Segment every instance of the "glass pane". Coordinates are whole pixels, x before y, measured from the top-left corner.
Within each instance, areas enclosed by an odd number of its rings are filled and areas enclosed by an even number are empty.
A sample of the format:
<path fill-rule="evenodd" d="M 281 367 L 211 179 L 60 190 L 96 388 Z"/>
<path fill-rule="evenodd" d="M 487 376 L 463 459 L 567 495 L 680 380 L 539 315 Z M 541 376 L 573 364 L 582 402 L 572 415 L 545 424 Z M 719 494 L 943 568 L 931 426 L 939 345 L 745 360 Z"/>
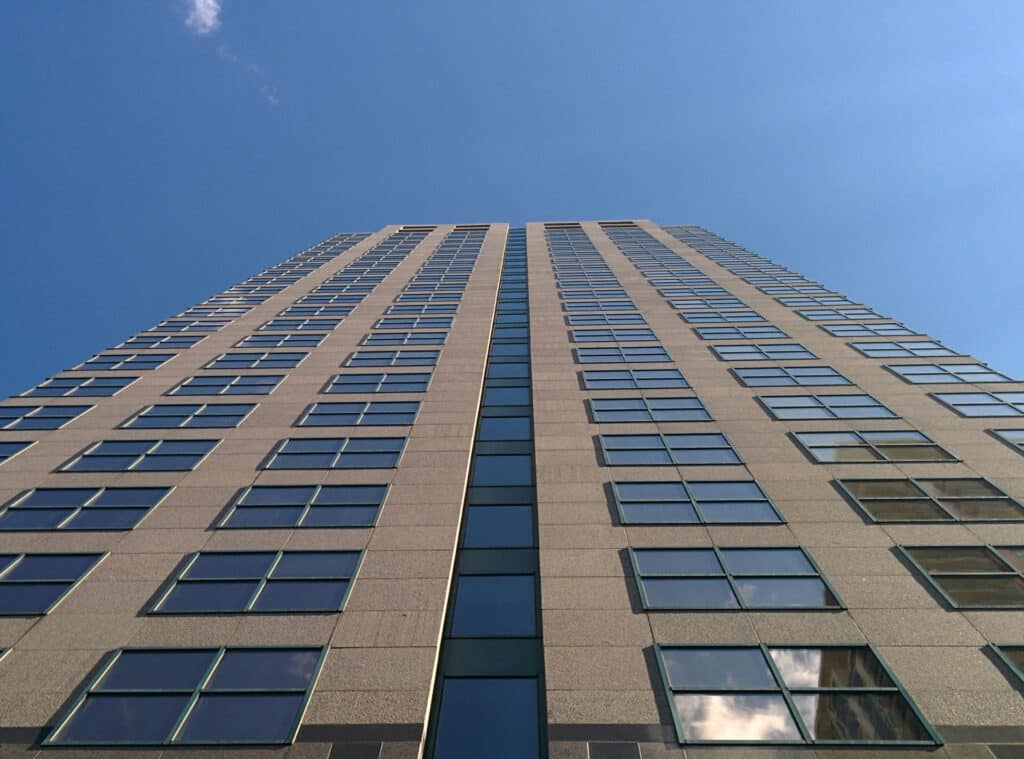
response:
<path fill-rule="evenodd" d="M 463 545 L 468 548 L 501 547 L 528 547 L 534 545 L 533 510 L 531 506 L 469 506 Z"/>
<path fill-rule="evenodd" d="M 535 590 L 534 576 L 529 575 L 493 575 L 489 576 L 459 576 L 451 632 L 453 636 L 463 637 L 500 635 L 507 636 L 531 636 L 536 633 Z"/>
<path fill-rule="evenodd" d="M 923 492 L 909 480 L 845 480 L 841 481 L 855 498 L 907 498 L 920 497 Z"/>
<path fill-rule="evenodd" d="M 202 680 L 212 663 L 217 652 L 209 649 L 201 650 L 154 651 L 140 650 L 123 651 L 96 688 L 104 690 L 113 689 L 138 690 L 194 690 Z"/>
<path fill-rule="evenodd" d="M 841 463 L 874 462 L 883 460 L 882 456 L 866 446 L 855 447 L 848 446 L 844 447 L 817 447 L 810 449 L 811 455 L 818 461 L 824 463 Z"/>
<path fill-rule="evenodd" d="M 767 608 L 818 608 L 839 607 L 838 601 L 821 580 L 816 578 L 744 578 L 736 580 L 737 586 L 747 605 L 752 607 Z"/>
<path fill-rule="evenodd" d="M 672 503 L 668 502 L 657 502 L 655 503 L 622 503 L 623 520 L 625 523 L 638 524 L 678 523 L 694 523 L 699 521 L 694 508 L 689 502 Z"/>
<path fill-rule="evenodd" d="M 488 417 L 481 420 L 478 436 L 478 440 L 529 440 L 531 436 L 531 426 L 529 417 Z"/>
<path fill-rule="evenodd" d="M 219 579 L 262 578 L 270 568 L 276 557 L 276 552 L 260 552 L 258 553 L 201 553 L 197 557 L 183 576 L 190 579 Z"/>
<path fill-rule="evenodd" d="M 738 603 L 727 580 L 711 578 L 668 579 L 662 578 L 646 578 L 641 581 L 645 592 L 647 606 L 652 608 L 673 609 L 722 609 L 739 608 Z"/>
<path fill-rule="evenodd" d="M 288 743 L 297 723 L 304 698 L 304 694 L 203 694 L 190 714 L 178 737 L 177 742 L 186 743 L 227 742 Z"/>
<path fill-rule="evenodd" d="M 349 580 L 290 580 L 268 582 L 253 605 L 253 611 L 260 612 L 287 611 L 336 611 L 341 608 L 349 584 Z"/>
<path fill-rule="evenodd" d="M 69 581 L 77 580 L 95 564 L 100 557 L 92 554 L 28 554 L 3 578 L 8 581 L 64 580 Z"/>
<path fill-rule="evenodd" d="M 532 456 L 528 455 L 477 455 L 473 459 L 473 486 L 513 485 L 528 485 L 532 483 Z"/>
<path fill-rule="evenodd" d="M 487 757 L 491 759 L 539 759 L 541 754 L 538 718 L 537 680 L 533 678 L 457 678 L 449 677 L 444 679 L 441 698 L 434 755 L 436 759 L 461 759 L 465 757 Z"/>
<path fill-rule="evenodd" d="M 345 578 L 350 577 L 355 573 L 361 554 L 356 551 L 346 551 L 342 552 L 285 552 L 271 574 L 273 579 L 292 578 L 328 578 L 332 577 Z"/>
<path fill-rule="evenodd" d="M 932 501 L 924 499 L 898 499 L 896 500 L 860 500 L 861 505 L 878 521 L 926 521 L 943 520 L 948 521 L 953 519 Z"/>
<path fill-rule="evenodd" d="M 781 520 L 767 501 L 741 501 L 731 502 L 723 501 L 721 502 L 700 502 L 699 508 L 705 522 L 725 524 L 730 523 L 777 523 Z"/>
<path fill-rule="evenodd" d="M 319 649 L 228 649 L 216 670 L 208 688 L 213 689 L 306 689 L 313 676 L 321 653 Z"/>
<path fill-rule="evenodd" d="M 640 575 L 685 575 L 689 574 L 706 575 L 717 575 L 724 574 L 717 557 L 711 549 L 635 549 L 634 554 Z"/>
<path fill-rule="evenodd" d="M 940 498 L 996 497 L 1005 495 L 997 488 L 982 479 L 963 478 L 965 479 L 944 479 L 918 480 L 920 486 L 931 495 Z"/>
<path fill-rule="evenodd" d="M 939 447 L 932 445 L 920 445 L 916 446 L 906 445 L 899 446 L 879 445 L 879 450 L 888 458 L 893 461 L 954 461 L 954 457 Z"/>
<path fill-rule="evenodd" d="M 777 689 L 775 679 L 760 649 L 756 648 L 663 648 L 662 654 L 669 685 L 674 689 L 698 690 L 703 689 L 723 690 L 754 689 Z"/>
<path fill-rule="evenodd" d="M 165 612 L 239 612 L 245 609 L 259 585 L 258 580 L 228 582 L 218 581 L 188 582 L 179 582 L 172 590 L 158 609 Z"/>
<path fill-rule="evenodd" d="M 313 506 L 302 521 L 302 527 L 369 527 L 375 523 L 380 508 L 376 506 L 357 507 L 353 506 Z"/>
<path fill-rule="evenodd" d="M 782 695 L 776 694 L 724 695 L 682 693 L 674 695 L 674 705 L 679 718 L 684 739 L 696 741 L 801 741 L 801 736 Z"/>
<path fill-rule="evenodd" d="M 770 649 L 770 653 L 786 685 L 791 689 L 808 688 L 842 688 L 846 687 L 887 688 L 895 686 L 873 653 L 866 647 L 787 648 Z"/>
<path fill-rule="evenodd" d="M 942 505 L 954 513 L 958 518 L 966 520 L 976 519 L 981 520 L 989 519 L 998 520 L 1024 520 L 1024 510 L 1014 502 L 1009 499 L 994 499 L 964 500 L 955 499 L 942 501 Z"/>
<path fill-rule="evenodd" d="M 137 695 L 127 696 L 94 694 L 87 697 L 58 736 L 55 742 L 73 744 L 160 743 L 167 738 L 190 699 L 190 695 Z"/>
<path fill-rule="evenodd" d="M 941 588 L 959 605 L 964 607 L 977 606 L 1010 607 L 1024 606 L 1024 579 L 1017 576 L 979 576 L 973 577 L 933 576 L 933 581 Z"/>
<path fill-rule="evenodd" d="M 1001 572 L 1010 571 L 1009 567 L 986 548 L 980 546 L 976 547 L 923 547 L 906 549 L 907 553 L 928 572 L 947 572 L 958 573 L 981 572 Z"/>
<path fill-rule="evenodd" d="M 893 693 L 820 693 L 816 694 L 794 694 L 794 703 L 811 735 L 817 740 L 858 741 L 931 741 L 930 737 L 917 717 L 901 695 Z"/>
<path fill-rule="evenodd" d="M 723 549 L 721 552 L 727 567 L 733 574 L 815 574 L 814 568 L 801 550 L 794 548 L 778 548 L 776 549 Z"/>

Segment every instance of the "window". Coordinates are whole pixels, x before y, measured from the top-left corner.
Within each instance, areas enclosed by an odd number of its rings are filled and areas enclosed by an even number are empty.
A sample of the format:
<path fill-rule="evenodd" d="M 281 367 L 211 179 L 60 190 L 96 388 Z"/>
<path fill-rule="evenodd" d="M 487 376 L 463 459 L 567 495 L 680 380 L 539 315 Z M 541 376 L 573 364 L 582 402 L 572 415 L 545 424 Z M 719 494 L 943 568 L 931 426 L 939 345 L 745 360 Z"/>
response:
<path fill-rule="evenodd" d="M 536 590 L 535 576 L 527 574 L 461 574 L 457 577 L 454 599 L 454 606 L 450 624 L 450 636 L 454 638 L 511 637 L 533 637 L 537 635 Z"/>
<path fill-rule="evenodd" d="M 756 289 L 770 295 L 832 295 L 835 293 L 820 285 L 812 284 L 810 285 L 773 285 L 761 286 Z"/>
<path fill-rule="evenodd" d="M 790 367 L 762 367 L 736 368 L 730 370 L 742 384 L 748 387 L 816 386 L 821 385 L 848 385 L 852 384 L 849 380 L 832 368 L 825 366 L 792 366 Z"/>
<path fill-rule="evenodd" d="M 448 335 L 447 331 L 428 331 L 414 332 L 372 332 L 364 336 L 359 344 L 369 346 L 418 345 L 443 345 L 446 341 Z"/>
<path fill-rule="evenodd" d="M 691 297 L 711 297 L 728 296 L 731 294 L 722 287 L 714 286 L 679 286 L 675 287 L 661 287 L 656 291 L 668 300 Z"/>
<path fill-rule="evenodd" d="M 308 354 L 304 352 L 282 352 L 278 353 L 256 352 L 230 352 L 221 355 L 206 365 L 207 369 L 233 370 L 246 369 L 267 369 L 290 368 L 297 367 Z"/>
<path fill-rule="evenodd" d="M 217 527 L 224 528 L 324 528 L 328 527 L 347 528 L 370 527 L 375 524 L 389 486 L 381 484 L 364 485 L 341 485 L 253 486 L 241 491 Z"/>
<path fill-rule="evenodd" d="M 1024 608 L 1024 546 L 944 546 L 903 546 L 900 550 L 952 608 L 964 609 L 991 609 Z"/>
<path fill-rule="evenodd" d="M 996 437 L 1009 445 L 1020 453 L 1024 453 L 1024 429 L 1011 429 L 997 430 L 993 429 L 989 431 Z"/>
<path fill-rule="evenodd" d="M 329 331 L 335 329 L 340 322 L 338 319 L 325 319 L 321 318 L 297 319 L 278 318 L 267 322 L 259 327 L 259 331 L 273 331 L 277 330 L 286 331 L 292 330 L 305 331 Z"/>
<path fill-rule="evenodd" d="M 431 377 L 430 373 L 388 373 L 384 374 L 340 374 L 333 378 L 324 392 L 329 393 L 402 393 L 423 392 L 427 390 Z"/>
<path fill-rule="evenodd" d="M 122 377 L 58 377 L 50 379 L 21 395 L 29 397 L 111 397 L 135 381 L 139 377 Z"/>
<path fill-rule="evenodd" d="M 885 368 L 910 384 L 988 383 L 1007 382 L 1014 382 L 1011 378 L 995 371 L 984 365 L 975 363 L 971 364 L 926 364 L 886 365 Z"/>
<path fill-rule="evenodd" d="M 173 648 L 155 649 L 131 648 L 117 650 L 110 656 L 67 713 L 63 714 L 44 743 L 57 746 L 114 745 L 128 746 L 218 744 L 288 744 L 293 741 L 322 664 L 327 648 Z"/>
<path fill-rule="evenodd" d="M 168 487 L 127 488 L 123 487 L 95 488 L 38 488 L 21 493 L 6 504 L 0 516 L 0 531 L 28 530 L 131 530 L 171 491 Z"/>
<path fill-rule="evenodd" d="M 988 644 L 995 653 L 1007 666 L 1020 681 L 1024 683 L 1024 646 L 1020 645 L 1002 645 Z"/>
<path fill-rule="evenodd" d="M 342 317 L 349 315 L 354 307 L 353 305 L 337 304 L 332 305 L 306 305 L 292 306 L 280 312 L 278 316 L 283 318 Z M 368 292 L 373 288 L 367 288 Z"/>
<path fill-rule="evenodd" d="M 739 299 L 732 297 L 720 297 L 718 298 L 682 298 L 670 300 L 669 305 L 673 308 L 678 310 L 693 309 L 747 309 L 747 305 Z"/>
<path fill-rule="evenodd" d="M 941 741 L 925 721 L 871 646 L 828 645 L 820 646 L 659 646 L 655 646 L 666 693 L 673 709 L 679 743 L 726 743 L 891 744 L 939 745 Z"/>
<path fill-rule="evenodd" d="M 402 329 L 406 330 L 425 329 L 445 330 L 449 329 L 454 321 L 452 317 L 409 317 L 405 318 L 397 317 L 388 317 L 378 320 L 374 327 L 376 329 Z"/>
<path fill-rule="evenodd" d="M 845 307 L 859 305 L 845 297 L 837 295 L 817 295 L 819 296 L 799 297 L 780 297 L 775 299 L 782 305 L 793 308 L 798 308 L 805 307 L 812 308 L 816 306 L 835 307 Z"/>
<path fill-rule="evenodd" d="M 652 370 L 589 370 L 581 373 L 584 387 L 589 390 L 612 389 L 667 389 L 688 388 L 689 384 L 678 369 Z"/>
<path fill-rule="evenodd" d="M 594 421 L 600 423 L 629 422 L 666 422 L 711 421 L 710 416 L 699 399 L 695 397 L 675 397 L 653 398 L 635 397 L 637 398 L 620 398 L 592 399 L 588 401 Z"/>
<path fill-rule="evenodd" d="M 612 482 L 612 488 L 620 520 L 624 524 L 694 524 L 699 523 L 716 524 L 778 523 L 783 522 L 775 508 L 755 481 L 687 481 L 683 482 Z"/>
<path fill-rule="evenodd" d="M 540 756 L 540 705 L 538 679 L 534 677 L 483 677 L 474 673 L 473 677 L 444 676 L 442 684 L 433 757 L 488 757 L 492 759 L 527 759 Z"/>
<path fill-rule="evenodd" d="M 473 458 L 471 484 L 475 487 L 502 486 L 525 486 L 533 484 L 533 457 L 529 454 L 492 454 L 476 453 Z"/>
<path fill-rule="evenodd" d="M 365 366 L 435 366 L 441 351 L 435 350 L 398 350 L 396 351 L 357 351 L 351 354 L 343 365 L 356 367 Z"/>
<path fill-rule="evenodd" d="M 160 348 L 173 350 L 190 348 L 205 339 L 206 335 L 160 335 L 145 333 L 141 333 L 118 345 L 118 349 L 151 349 Z"/>
<path fill-rule="evenodd" d="M 125 422 L 121 426 L 128 429 L 149 428 L 159 429 L 172 428 L 235 428 L 255 408 L 255 404 L 218 404 L 160 404 L 149 406 Z"/>
<path fill-rule="evenodd" d="M 863 463 L 886 462 L 896 463 L 915 462 L 948 462 L 957 461 L 955 457 L 922 433 L 913 430 L 854 431 L 823 432 L 803 432 L 793 433 L 795 439 L 814 461 L 821 463 Z"/>
<path fill-rule="evenodd" d="M 97 442 L 90 446 L 63 466 L 59 471 L 72 472 L 153 471 L 189 471 L 195 468 L 217 444 L 220 440 L 125 440 Z"/>
<path fill-rule="evenodd" d="M 667 464 L 684 465 L 739 464 L 740 460 L 724 435 L 716 433 L 680 434 L 599 435 L 601 446 L 606 465 L 656 465 Z"/>
<path fill-rule="evenodd" d="M 608 288 L 562 289 L 559 294 L 561 298 L 566 300 L 573 299 L 596 299 L 619 298 L 627 298 L 627 293 L 621 288 L 608 287 Z"/>
<path fill-rule="evenodd" d="M 765 318 L 757 312 L 750 310 L 738 310 L 734 311 L 685 311 L 680 314 L 681 318 L 690 323 L 740 322 L 765 322 Z M 766 337 L 769 335 L 750 335 L 754 337 Z"/>
<path fill-rule="evenodd" d="M 191 307 L 179 315 L 179 317 L 188 318 L 199 318 L 203 319 L 216 318 L 235 319 L 245 315 L 251 310 L 249 307 L 237 306 L 196 305 Z"/>
<path fill-rule="evenodd" d="M 597 313 L 595 314 L 572 314 L 566 317 L 566 321 L 569 326 L 589 326 L 612 325 L 641 324 L 647 324 L 643 314 L 637 313 L 611 314 Z"/>
<path fill-rule="evenodd" d="M 225 319 L 202 320 L 180 319 L 170 319 L 162 322 L 152 328 L 154 331 L 163 332 L 203 332 L 210 333 L 218 331 L 229 324 L 231 320 Z"/>
<path fill-rule="evenodd" d="M 157 368 L 174 357 L 176 353 L 151 353 L 143 354 L 129 353 L 125 354 L 107 353 L 102 353 L 74 367 L 74 370 L 105 370 L 116 371 L 139 370 L 151 370 Z"/>
<path fill-rule="evenodd" d="M 203 552 L 192 554 L 167 590 L 154 605 L 152 612 L 170 614 L 339 612 L 343 607 L 361 560 L 361 551 L 250 551 L 246 552 Z"/>
<path fill-rule="evenodd" d="M 734 345 L 715 345 L 710 347 L 720 359 L 727 361 L 760 360 L 815 359 L 815 355 L 801 345 L 792 343 L 790 344 L 756 344 Z"/>
<path fill-rule="evenodd" d="M 807 608 L 840 609 L 842 603 L 821 576 L 820 571 L 802 548 L 712 548 L 630 548 L 633 572 L 639 587 L 643 608 L 683 610 L 706 609 L 778 609 Z"/>
<path fill-rule="evenodd" d="M 633 363 L 666 362 L 671 360 L 663 347 L 620 347 L 598 348 L 575 348 L 577 362 L 582 364 L 597 363 Z"/>
<path fill-rule="evenodd" d="M 1024 521 L 1024 508 L 987 480 L 980 478 L 909 478 L 905 479 L 846 479 L 837 481 L 852 502 L 856 504 L 870 520 L 880 522 Z"/>
<path fill-rule="evenodd" d="M 622 342 L 653 341 L 658 339 L 652 330 L 645 328 L 632 329 L 624 328 L 622 329 L 603 329 L 571 330 L 572 341 L 577 343 L 594 342 Z"/>
<path fill-rule="evenodd" d="M 697 328 L 693 331 L 703 340 L 720 339 L 766 339 L 789 338 L 787 334 L 775 326 L 751 327 L 709 327 Z M 761 349 L 774 348 L 781 348 L 785 346 L 762 346 L 756 346 Z"/>
<path fill-rule="evenodd" d="M 439 292 L 435 293 L 419 292 L 403 292 L 394 299 L 395 303 L 420 303 L 457 302 L 461 300 L 461 293 L 457 293 Z"/>
<path fill-rule="evenodd" d="M 30 553 L 26 554 L 0 554 L 0 616 L 39 616 L 47 614 L 95 567 L 105 555 L 100 553 Z"/>
<path fill-rule="evenodd" d="M 391 468 L 396 466 L 405 444 L 406 438 L 291 438 L 280 441 L 276 444 L 263 468 L 268 469 L 336 469 Z"/>
<path fill-rule="evenodd" d="M 837 309 L 818 309 L 798 310 L 797 314 L 810 321 L 873 319 L 878 319 L 880 320 L 888 318 L 880 315 L 870 309 L 864 308 L 841 308 Z"/>
<path fill-rule="evenodd" d="M 59 429 L 93 407 L 89 405 L 33 406 L 0 406 L 0 429 L 11 430 L 50 430 Z"/>
<path fill-rule="evenodd" d="M 1024 415 L 1024 392 L 1007 392 L 1003 393 L 933 393 L 934 398 L 965 417 L 989 417 L 1020 416 Z"/>
<path fill-rule="evenodd" d="M 359 426 L 412 425 L 421 404 L 416 401 L 394 402 L 374 402 L 331 402 L 317 403 L 309 406 L 298 422 L 298 426 Z"/>
<path fill-rule="evenodd" d="M 280 381 L 284 379 L 284 375 L 198 375 L 189 378 L 171 390 L 168 395 L 266 395 L 272 392 Z"/>
<path fill-rule="evenodd" d="M 632 311 L 636 310 L 635 304 L 630 300 L 617 300 L 604 299 L 600 300 L 586 300 L 564 301 L 562 303 L 563 310 L 569 312 L 592 311 Z"/>
<path fill-rule="evenodd" d="M 883 342 L 852 342 L 848 345 L 866 356 L 872 358 L 932 357 L 944 357 L 961 355 L 935 341 L 913 341 Z"/>
<path fill-rule="evenodd" d="M 15 456 L 19 453 L 33 445 L 35 441 L 0 441 L 0 464 L 4 463 Z"/>
<path fill-rule="evenodd" d="M 759 396 L 758 400 L 775 419 L 784 420 L 871 418 L 896 418 L 895 414 L 870 395 L 807 395 Z"/>
<path fill-rule="evenodd" d="M 916 332 L 899 323 L 873 324 L 856 323 L 856 324 L 819 325 L 821 329 L 836 337 L 863 337 L 878 336 L 885 337 L 908 336 L 916 335 Z"/>
<path fill-rule="evenodd" d="M 248 336 L 237 343 L 235 347 L 244 348 L 277 348 L 282 347 L 286 348 L 317 347 L 327 335 L 323 334 L 308 333 L 310 334 L 256 334 Z"/>
<path fill-rule="evenodd" d="M 385 313 L 389 315 L 423 315 L 446 314 L 455 314 L 458 309 L 458 304 L 447 304 L 439 303 L 437 304 L 401 305 L 394 305 L 390 306 L 386 309 Z M 378 322 L 377 326 L 381 327 L 381 322 Z"/>

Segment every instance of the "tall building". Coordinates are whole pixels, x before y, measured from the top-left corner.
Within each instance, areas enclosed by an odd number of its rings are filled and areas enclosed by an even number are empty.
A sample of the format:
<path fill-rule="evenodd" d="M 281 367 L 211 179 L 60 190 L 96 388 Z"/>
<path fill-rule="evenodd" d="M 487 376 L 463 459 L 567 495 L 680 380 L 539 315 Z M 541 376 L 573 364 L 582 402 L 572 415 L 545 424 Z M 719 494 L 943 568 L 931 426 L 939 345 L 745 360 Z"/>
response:
<path fill-rule="evenodd" d="M 703 229 L 632 221 L 403 226 L 330 238 L 0 403 L 0 756 L 87 756 L 106 746 L 134 755 L 382 759 L 638 759 L 881 756 L 1011 759 L 1024 753 L 1024 385 L 914 329 Z"/>

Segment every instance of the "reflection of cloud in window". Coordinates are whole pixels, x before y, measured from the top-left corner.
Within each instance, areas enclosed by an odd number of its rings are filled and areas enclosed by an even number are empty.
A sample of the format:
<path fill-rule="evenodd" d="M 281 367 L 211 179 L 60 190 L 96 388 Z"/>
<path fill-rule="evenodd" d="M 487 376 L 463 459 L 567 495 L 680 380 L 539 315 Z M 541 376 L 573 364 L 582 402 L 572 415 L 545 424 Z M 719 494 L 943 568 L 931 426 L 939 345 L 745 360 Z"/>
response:
<path fill-rule="evenodd" d="M 722 695 L 702 694 L 676 694 L 673 699 L 681 722 L 684 738 L 690 740 L 703 740 L 798 741 L 802 739 L 781 694 Z"/>
<path fill-rule="evenodd" d="M 770 653 L 786 685 L 790 688 L 821 687 L 820 676 L 823 653 L 821 649 L 772 649 Z"/>

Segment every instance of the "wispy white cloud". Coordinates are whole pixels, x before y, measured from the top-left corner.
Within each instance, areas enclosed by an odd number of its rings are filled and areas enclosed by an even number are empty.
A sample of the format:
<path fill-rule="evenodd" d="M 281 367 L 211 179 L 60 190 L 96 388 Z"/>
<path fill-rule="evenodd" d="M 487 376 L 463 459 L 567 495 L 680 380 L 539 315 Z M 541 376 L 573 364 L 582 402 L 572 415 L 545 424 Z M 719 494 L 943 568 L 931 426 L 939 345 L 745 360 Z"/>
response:
<path fill-rule="evenodd" d="M 220 24 L 221 0 L 189 0 L 189 10 L 185 22 L 186 26 L 198 35 L 204 36 L 212 33 L 217 30 Z"/>
<path fill-rule="evenodd" d="M 243 60 L 233 49 L 223 42 L 216 44 L 216 54 L 228 64 L 239 67 L 253 83 L 262 98 L 270 105 L 277 106 L 280 102 L 276 85 L 272 82 L 265 68 L 257 64 Z M 220 16 L 222 8 L 222 0 L 188 0 L 188 11 L 184 25 L 199 36 L 209 36 L 221 26 Z"/>

